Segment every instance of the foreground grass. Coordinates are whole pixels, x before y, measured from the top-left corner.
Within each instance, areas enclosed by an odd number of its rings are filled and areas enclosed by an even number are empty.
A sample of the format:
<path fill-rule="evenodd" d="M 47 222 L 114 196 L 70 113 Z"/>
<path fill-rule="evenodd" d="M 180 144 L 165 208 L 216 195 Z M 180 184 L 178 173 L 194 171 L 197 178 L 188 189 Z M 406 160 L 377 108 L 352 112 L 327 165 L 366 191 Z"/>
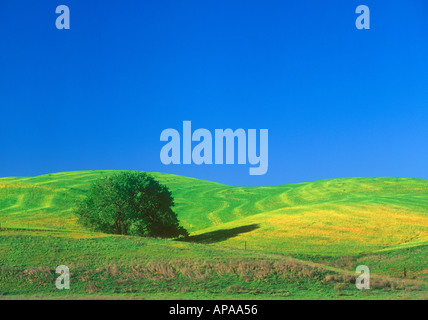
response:
<path fill-rule="evenodd" d="M 129 299 L 305 299 L 422 299 L 427 298 L 426 284 L 417 277 L 406 279 L 373 275 L 371 291 L 360 291 L 355 288 L 355 274 L 350 270 L 278 255 L 206 245 L 179 242 L 170 240 L 143 239 L 134 237 L 112 236 L 100 234 L 90 234 L 38 231 L 25 231 L 3 230 L 0 234 L 0 298 L 53 298 L 57 299 L 92 298 L 106 299 L 119 297 Z M 56 266 L 65 264 L 71 269 L 71 290 L 58 291 L 54 286 Z M 422 247 L 423 255 L 428 252 Z"/>

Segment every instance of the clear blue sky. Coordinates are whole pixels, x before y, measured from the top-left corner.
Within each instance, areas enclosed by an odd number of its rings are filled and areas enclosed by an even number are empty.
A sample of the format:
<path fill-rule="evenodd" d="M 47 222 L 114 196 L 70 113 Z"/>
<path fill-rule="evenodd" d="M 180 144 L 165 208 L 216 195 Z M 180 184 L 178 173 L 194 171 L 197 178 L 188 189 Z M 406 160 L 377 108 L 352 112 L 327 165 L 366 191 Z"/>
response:
<path fill-rule="evenodd" d="M 271 185 L 340 177 L 385 176 L 428 178 L 428 4 L 427 0 L 271 1 L 198 0 L 106 1 L 40 1 L 0 0 L 0 176 L 23 176 L 65 171 L 101 169 L 132 169 L 173 173 L 237 185 Z M 163 143 L 159 141 L 161 130 L 168 128 L 181 128 L 183 120 L 191 120 L 194 128 L 269 129 L 269 172 L 264 176 L 250 176 L 246 165 L 164 166 L 158 157 Z M 62 4 L 69 5 L 71 12 L 71 29 L 59 31 L 55 27 L 55 7 Z M 371 8 L 371 30 L 357 30 L 355 9 L 362 3 Z"/>

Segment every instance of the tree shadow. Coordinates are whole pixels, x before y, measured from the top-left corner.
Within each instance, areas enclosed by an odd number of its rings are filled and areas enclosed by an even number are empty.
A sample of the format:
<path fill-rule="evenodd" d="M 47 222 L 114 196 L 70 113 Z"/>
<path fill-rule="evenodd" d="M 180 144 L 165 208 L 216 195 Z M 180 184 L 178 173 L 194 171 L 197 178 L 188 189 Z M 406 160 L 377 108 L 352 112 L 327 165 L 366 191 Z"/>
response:
<path fill-rule="evenodd" d="M 258 224 L 251 224 L 253 225 L 248 225 L 234 228 L 230 229 L 223 229 L 198 235 L 192 236 L 187 237 L 179 240 L 179 241 L 200 243 L 209 244 L 224 241 L 231 238 L 238 236 L 240 234 L 247 233 L 257 229 L 260 227 Z"/>

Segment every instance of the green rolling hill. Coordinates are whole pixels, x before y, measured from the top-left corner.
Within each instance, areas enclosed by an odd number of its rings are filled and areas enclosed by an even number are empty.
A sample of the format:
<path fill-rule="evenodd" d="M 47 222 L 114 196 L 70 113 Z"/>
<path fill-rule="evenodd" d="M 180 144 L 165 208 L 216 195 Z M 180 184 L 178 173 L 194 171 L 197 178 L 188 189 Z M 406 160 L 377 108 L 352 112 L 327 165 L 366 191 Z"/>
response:
<path fill-rule="evenodd" d="M 35 177 L 0 178 L 0 249 L 2 266 L 14 266 L 20 270 L 30 267 L 51 268 L 62 259 L 73 266 L 83 262 L 85 268 L 130 268 L 136 264 L 145 266 L 157 259 L 170 265 L 160 273 L 183 274 L 177 269 L 184 259 L 190 259 L 189 272 L 199 272 L 204 277 L 201 269 L 214 267 L 221 260 L 226 266 L 230 260 L 251 263 L 288 263 L 307 272 L 301 279 L 310 278 L 319 271 L 323 274 L 311 282 L 307 297 L 317 298 L 315 292 L 326 294 L 319 285 L 330 282 L 328 273 L 349 274 L 359 264 L 373 265 L 375 275 L 401 278 L 404 268 L 413 281 L 422 281 L 425 289 L 428 266 L 426 260 L 428 237 L 428 180 L 396 178 L 346 178 L 268 187 L 237 187 L 185 177 L 159 173 L 150 173 L 171 189 L 176 203 L 175 210 L 182 224 L 192 235 L 184 241 L 140 239 L 91 233 L 77 224 L 73 211 L 76 202 L 84 196 L 92 181 L 115 171 L 84 171 L 52 174 Z M 252 294 L 257 291 L 241 275 L 235 289 L 230 289 L 231 294 Z M 105 291 L 94 279 L 94 289 L 89 289 L 82 283 L 81 290 L 87 292 L 113 294 L 115 284 L 109 283 Z M 285 297 L 293 292 L 295 297 L 300 297 L 295 282 L 289 291 L 277 288 L 272 278 L 269 291 L 282 292 L 278 297 Z M 332 298 L 344 290 L 333 280 L 328 293 Z M 278 277 L 278 273 L 272 265 L 268 269 L 266 276 Z M 159 291 L 170 296 L 177 294 L 194 297 L 196 293 L 166 293 L 163 289 Z M 92 250 L 101 256 L 94 262 L 89 262 Z M 14 272 L 3 276 L 4 283 L 10 283 Z M 34 289 L 32 285 L 22 285 L 27 295 Z M 65 249 L 58 241 L 65 241 L 73 249 Z M 401 286 L 384 279 L 389 282 L 388 288 Z M 266 292 L 262 290 L 257 296 L 266 298 Z M 227 285 L 217 283 L 218 288 Z M 28 248 L 33 248 L 30 255 Z"/>

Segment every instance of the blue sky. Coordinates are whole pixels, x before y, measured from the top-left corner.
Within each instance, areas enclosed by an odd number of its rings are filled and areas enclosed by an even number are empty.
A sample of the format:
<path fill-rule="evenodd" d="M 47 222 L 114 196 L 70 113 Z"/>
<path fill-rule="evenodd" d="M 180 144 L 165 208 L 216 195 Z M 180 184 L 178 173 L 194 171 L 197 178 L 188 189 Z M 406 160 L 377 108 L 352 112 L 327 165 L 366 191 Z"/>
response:
<path fill-rule="evenodd" d="M 220 0 L 196 1 L 33 1 L 5 0 L 0 2 L 0 176 L 23 176 L 65 171 L 101 169 L 129 169 L 173 173 L 236 185 L 272 185 L 341 177 L 384 176 L 428 178 L 428 2 L 424 0 L 394 1 L 367 0 L 351 1 L 226 1 Z M 265 176 L 250 176 L 245 165 L 192 165 L 164 166 L 158 155 L 164 143 L 159 140 L 160 132 L 167 128 L 181 129 L 183 120 L 191 120 L 193 128 L 269 129 L 269 170 Z M 55 29 L 55 7 L 62 4 L 69 5 L 71 13 L 71 30 Z M 369 5 L 371 12 L 371 30 L 357 30 L 355 8 L 361 4 Z"/>

